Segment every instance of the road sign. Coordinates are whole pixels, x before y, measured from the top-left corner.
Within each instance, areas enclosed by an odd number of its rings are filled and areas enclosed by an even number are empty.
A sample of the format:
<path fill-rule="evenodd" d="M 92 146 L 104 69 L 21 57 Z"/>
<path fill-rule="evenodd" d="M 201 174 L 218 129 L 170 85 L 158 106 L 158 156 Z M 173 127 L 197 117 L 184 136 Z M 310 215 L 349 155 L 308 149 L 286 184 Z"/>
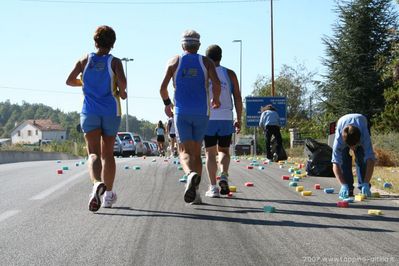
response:
<path fill-rule="evenodd" d="M 246 123 L 247 127 L 258 127 L 261 114 L 261 108 L 269 104 L 273 105 L 279 115 L 280 119 L 280 126 L 285 126 L 287 122 L 286 97 L 245 97 L 246 105 Z"/>

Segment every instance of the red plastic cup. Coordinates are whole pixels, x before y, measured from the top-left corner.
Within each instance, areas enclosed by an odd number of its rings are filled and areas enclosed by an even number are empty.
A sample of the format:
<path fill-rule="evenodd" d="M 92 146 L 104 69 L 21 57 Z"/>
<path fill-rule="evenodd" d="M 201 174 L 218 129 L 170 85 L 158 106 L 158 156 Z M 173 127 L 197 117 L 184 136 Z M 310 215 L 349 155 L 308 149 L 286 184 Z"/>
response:
<path fill-rule="evenodd" d="M 233 192 L 229 192 L 227 196 L 230 197 L 234 196 L 233 195 Z"/>
<path fill-rule="evenodd" d="M 58 169 L 60 170 L 57 170 L 57 174 L 63 174 L 63 170 L 62 169 Z"/>
<path fill-rule="evenodd" d="M 253 169 L 253 166 L 247 166 L 247 169 Z"/>
<path fill-rule="evenodd" d="M 246 182 L 244 185 L 248 187 L 251 187 L 255 185 L 251 182 Z"/>
<path fill-rule="evenodd" d="M 290 176 L 284 175 L 282 177 L 283 180 L 289 180 L 290 178 Z"/>
<path fill-rule="evenodd" d="M 315 183 L 314 188 L 318 190 L 321 189 L 321 188 L 320 184 L 316 184 Z"/>
<path fill-rule="evenodd" d="M 337 206 L 341 208 L 347 208 L 349 205 L 349 203 L 345 201 L 339 201 L 338 203 L 337 201 Z"/>

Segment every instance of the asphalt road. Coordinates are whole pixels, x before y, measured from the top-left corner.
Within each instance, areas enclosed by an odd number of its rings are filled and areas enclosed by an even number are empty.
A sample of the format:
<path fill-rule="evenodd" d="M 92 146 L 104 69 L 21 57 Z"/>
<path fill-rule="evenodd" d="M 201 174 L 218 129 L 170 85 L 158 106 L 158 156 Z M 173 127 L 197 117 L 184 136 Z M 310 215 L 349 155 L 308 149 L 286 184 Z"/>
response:
<path fill-rule="evenodd" d="M 101 209 L 96 213 L 89 212 L 86 206 L 91 188 L 86 165 L 75 165 L 79 161 L 64 161 L 60 163 L 53 161 L 17 163 L 0 165 L 0 265 L 222 265 L 399 265 L 399 206 L 397 198 L 384 197 L 351 204 L 349 208 L 336 208 L 337 194 L 326 194 L 321 190 L 314 190 L 313 185 L 318 182 L 324 187 L 334 187 L 338 191 L 338 186 L 334 178 L 308 177 L 303 179 L 300 184 L 313 191 L 313 196 L 303 197 L 280 178 L 289 172 L 286 164 L 282 170 L 276 164 L 266 165 L 264 170 L 255 169 L 251 170 L 245 169 L 250 162 L 246 160 L 231 163 L 230 184 L 238 187 L 232 198 L 206 198 L 204 194 L 208 184 L 205 173 L 200 188 L 204 205 L 188 205 L 183 200 L 184 184 L 177 182 L 183 174 L 170 159 L 167 163 L 161 158 L 141 158 L 118 158 L 115 190 L 118 194 L 118 201 L 112 209 Z M 383 216 L 370 216 L 366 213 L 371 209 L 383 210 Z M 277 213 L 264 213 L 263 206 L 274 206 Z M 70 167 L 61 176 L 55 172 L 63 166 Z M 132 167 L 141 166 L 140 170 L 124 169 L 125 165 Z M 254 187 L 243 186 L 247 181 L 254 182 Z"/>

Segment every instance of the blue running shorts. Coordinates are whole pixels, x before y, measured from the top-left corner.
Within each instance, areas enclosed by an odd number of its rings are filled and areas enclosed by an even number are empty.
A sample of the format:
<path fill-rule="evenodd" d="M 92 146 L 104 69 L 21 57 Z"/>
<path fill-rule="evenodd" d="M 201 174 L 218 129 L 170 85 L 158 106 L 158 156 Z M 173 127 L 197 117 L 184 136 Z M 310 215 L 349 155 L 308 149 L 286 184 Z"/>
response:
<path fill-rule="evenodd" d="M 235 130 L 233 125 L 233 121 L 231 120 L 209 120 L 206 133 L 205 135 L 210 136 L 227 136 L 233 134 Z"/>
<path fill-rule="evenodd" d="M 121 122 L 121 117 L 117 116 L 104 116 L 92 114 L 85 114 L 81 113 L 80 116 L 80 122 L 83 133 L 87 133 L 96 129 L 101 129 L 104 136 L 116 136 L 117 133 Z"/>
<path fill-rule="evenodd" d="M 193 115 L 175 114 L 175 123 L 177 136 L 179 143 L 183 143 L 190 140 L 198 142 L 202 142 L 207 128 L 209 117 L 205 115 Z"/>

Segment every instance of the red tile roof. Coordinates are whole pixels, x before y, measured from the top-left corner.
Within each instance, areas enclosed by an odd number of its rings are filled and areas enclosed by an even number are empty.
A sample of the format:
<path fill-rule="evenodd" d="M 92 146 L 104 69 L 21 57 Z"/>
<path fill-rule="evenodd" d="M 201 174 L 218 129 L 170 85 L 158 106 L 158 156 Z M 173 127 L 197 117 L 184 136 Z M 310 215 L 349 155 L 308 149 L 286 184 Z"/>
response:
<path fill-rule="evenodd" d="M 49 119 L 36 119 L 34 120 L 27 120 L 27 123 L 32 125 L 38 128 L 39 130 L 44 131 L 64 131 L 60 124 L 54 123 Z"/>

